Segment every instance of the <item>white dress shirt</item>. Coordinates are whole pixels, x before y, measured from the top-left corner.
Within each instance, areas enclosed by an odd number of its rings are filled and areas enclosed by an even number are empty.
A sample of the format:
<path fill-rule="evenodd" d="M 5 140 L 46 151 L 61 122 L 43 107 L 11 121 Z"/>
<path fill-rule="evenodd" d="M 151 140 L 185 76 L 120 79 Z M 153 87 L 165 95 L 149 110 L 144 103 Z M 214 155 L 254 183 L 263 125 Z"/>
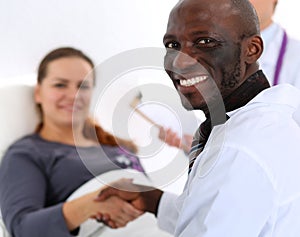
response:
<path fill-rule="evenodd" d="M 276 23 L 272 23 L 269 27 L 262 31 L 261 33 L 264 43 L 264 50 L 262 55 L 259 60 L 260 66 L 266 75 L 271 85 L 273 85 L 276 66 L 279 53 L 283 40 L 284 29 Z M 278 84 L 284 83 L 288 83 L 300 88 L 300 41 L 293 39 L 288 36 L 287 45 L 283 61 L 282 67 L 280 72 Z"/>
<path fill-rule="evenodd" d="M 298 237 L 300 232 L 300 161 L 299 157 L 300 151 L 300 91 L 294 87 L 284 84 L 263 91 L 245 106 L 230 113 L 230 118 L 225 124 L 214 127 L 205 148 L 196 160 L 182 195 L 178 197 L 169 193 L 164 193 L 159 204 L 158 215 L 158 222 L 160 227 L 176 236 L 187 237 Z"/>

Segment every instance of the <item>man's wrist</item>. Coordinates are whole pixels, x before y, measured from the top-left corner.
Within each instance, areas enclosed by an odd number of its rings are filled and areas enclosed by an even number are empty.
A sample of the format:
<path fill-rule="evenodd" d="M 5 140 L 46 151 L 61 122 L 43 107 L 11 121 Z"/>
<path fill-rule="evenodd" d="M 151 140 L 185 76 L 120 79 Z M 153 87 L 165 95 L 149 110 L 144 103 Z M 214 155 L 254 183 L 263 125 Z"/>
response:
<path fill-rule="evenodd" d="M 142 197 L 145 203 L 145 211 L 152 213 L 156 215 L 157 215 L 159 203 L 162 195 L 163 193 L 163 191 L 158 189 L 154 189 L 154 190 L 142 192 Z"/>

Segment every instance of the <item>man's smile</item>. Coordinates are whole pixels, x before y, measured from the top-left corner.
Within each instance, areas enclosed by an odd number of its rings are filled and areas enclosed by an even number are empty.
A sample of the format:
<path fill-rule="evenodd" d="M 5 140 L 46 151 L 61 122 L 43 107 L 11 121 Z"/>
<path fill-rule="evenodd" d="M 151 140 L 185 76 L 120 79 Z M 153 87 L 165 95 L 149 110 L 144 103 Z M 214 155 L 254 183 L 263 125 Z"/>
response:
<path fill-rule="evenodd" d="M 187 79 L 183 79 L 179 80 L 179 84 L 184 87 L 187 87 L 194 86 L 199 83 L 207 80 L 209 77 L 205 75 L 201 76 L 194 77 Z"/>

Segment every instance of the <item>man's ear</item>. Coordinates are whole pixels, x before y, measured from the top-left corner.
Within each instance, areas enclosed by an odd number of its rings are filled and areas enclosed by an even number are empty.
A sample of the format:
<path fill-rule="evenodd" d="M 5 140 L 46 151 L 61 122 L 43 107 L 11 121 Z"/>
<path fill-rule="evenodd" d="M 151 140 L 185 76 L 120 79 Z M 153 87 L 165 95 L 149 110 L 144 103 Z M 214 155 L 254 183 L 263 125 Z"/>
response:
<path fill-rule="evenodd" d="M 261 37 L 257 35 L 256 35 L 247 39 L 247 46 L 246 59 L 246 63 L 248 64 L 252 64 L 256 62 L 260 57 L 263 51 L 263 41 Z"/>
<path fill-rule="evenodd" d="M 37 84 L 34 89 L 34 99 L 37 104 L 40 104 L 41 102 L 40 93 L 40 89 L 41 89 L 39 84 Z"/>

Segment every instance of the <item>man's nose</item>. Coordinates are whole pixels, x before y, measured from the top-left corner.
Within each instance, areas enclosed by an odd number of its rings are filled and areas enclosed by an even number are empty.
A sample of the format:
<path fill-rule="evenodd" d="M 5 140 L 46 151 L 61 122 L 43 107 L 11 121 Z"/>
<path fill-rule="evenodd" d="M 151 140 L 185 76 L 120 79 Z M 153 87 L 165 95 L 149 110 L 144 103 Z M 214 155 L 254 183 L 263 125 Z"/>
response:
<path fill-rule="evenodd" d="M 184 70 L 194 66 L 198 63 L 196 59 L 192 57 L 188 54 L 186 52 L 180 51 L 179 51 L 175 57 L 173 61 L 173 68 L 180 70 Z"/>

